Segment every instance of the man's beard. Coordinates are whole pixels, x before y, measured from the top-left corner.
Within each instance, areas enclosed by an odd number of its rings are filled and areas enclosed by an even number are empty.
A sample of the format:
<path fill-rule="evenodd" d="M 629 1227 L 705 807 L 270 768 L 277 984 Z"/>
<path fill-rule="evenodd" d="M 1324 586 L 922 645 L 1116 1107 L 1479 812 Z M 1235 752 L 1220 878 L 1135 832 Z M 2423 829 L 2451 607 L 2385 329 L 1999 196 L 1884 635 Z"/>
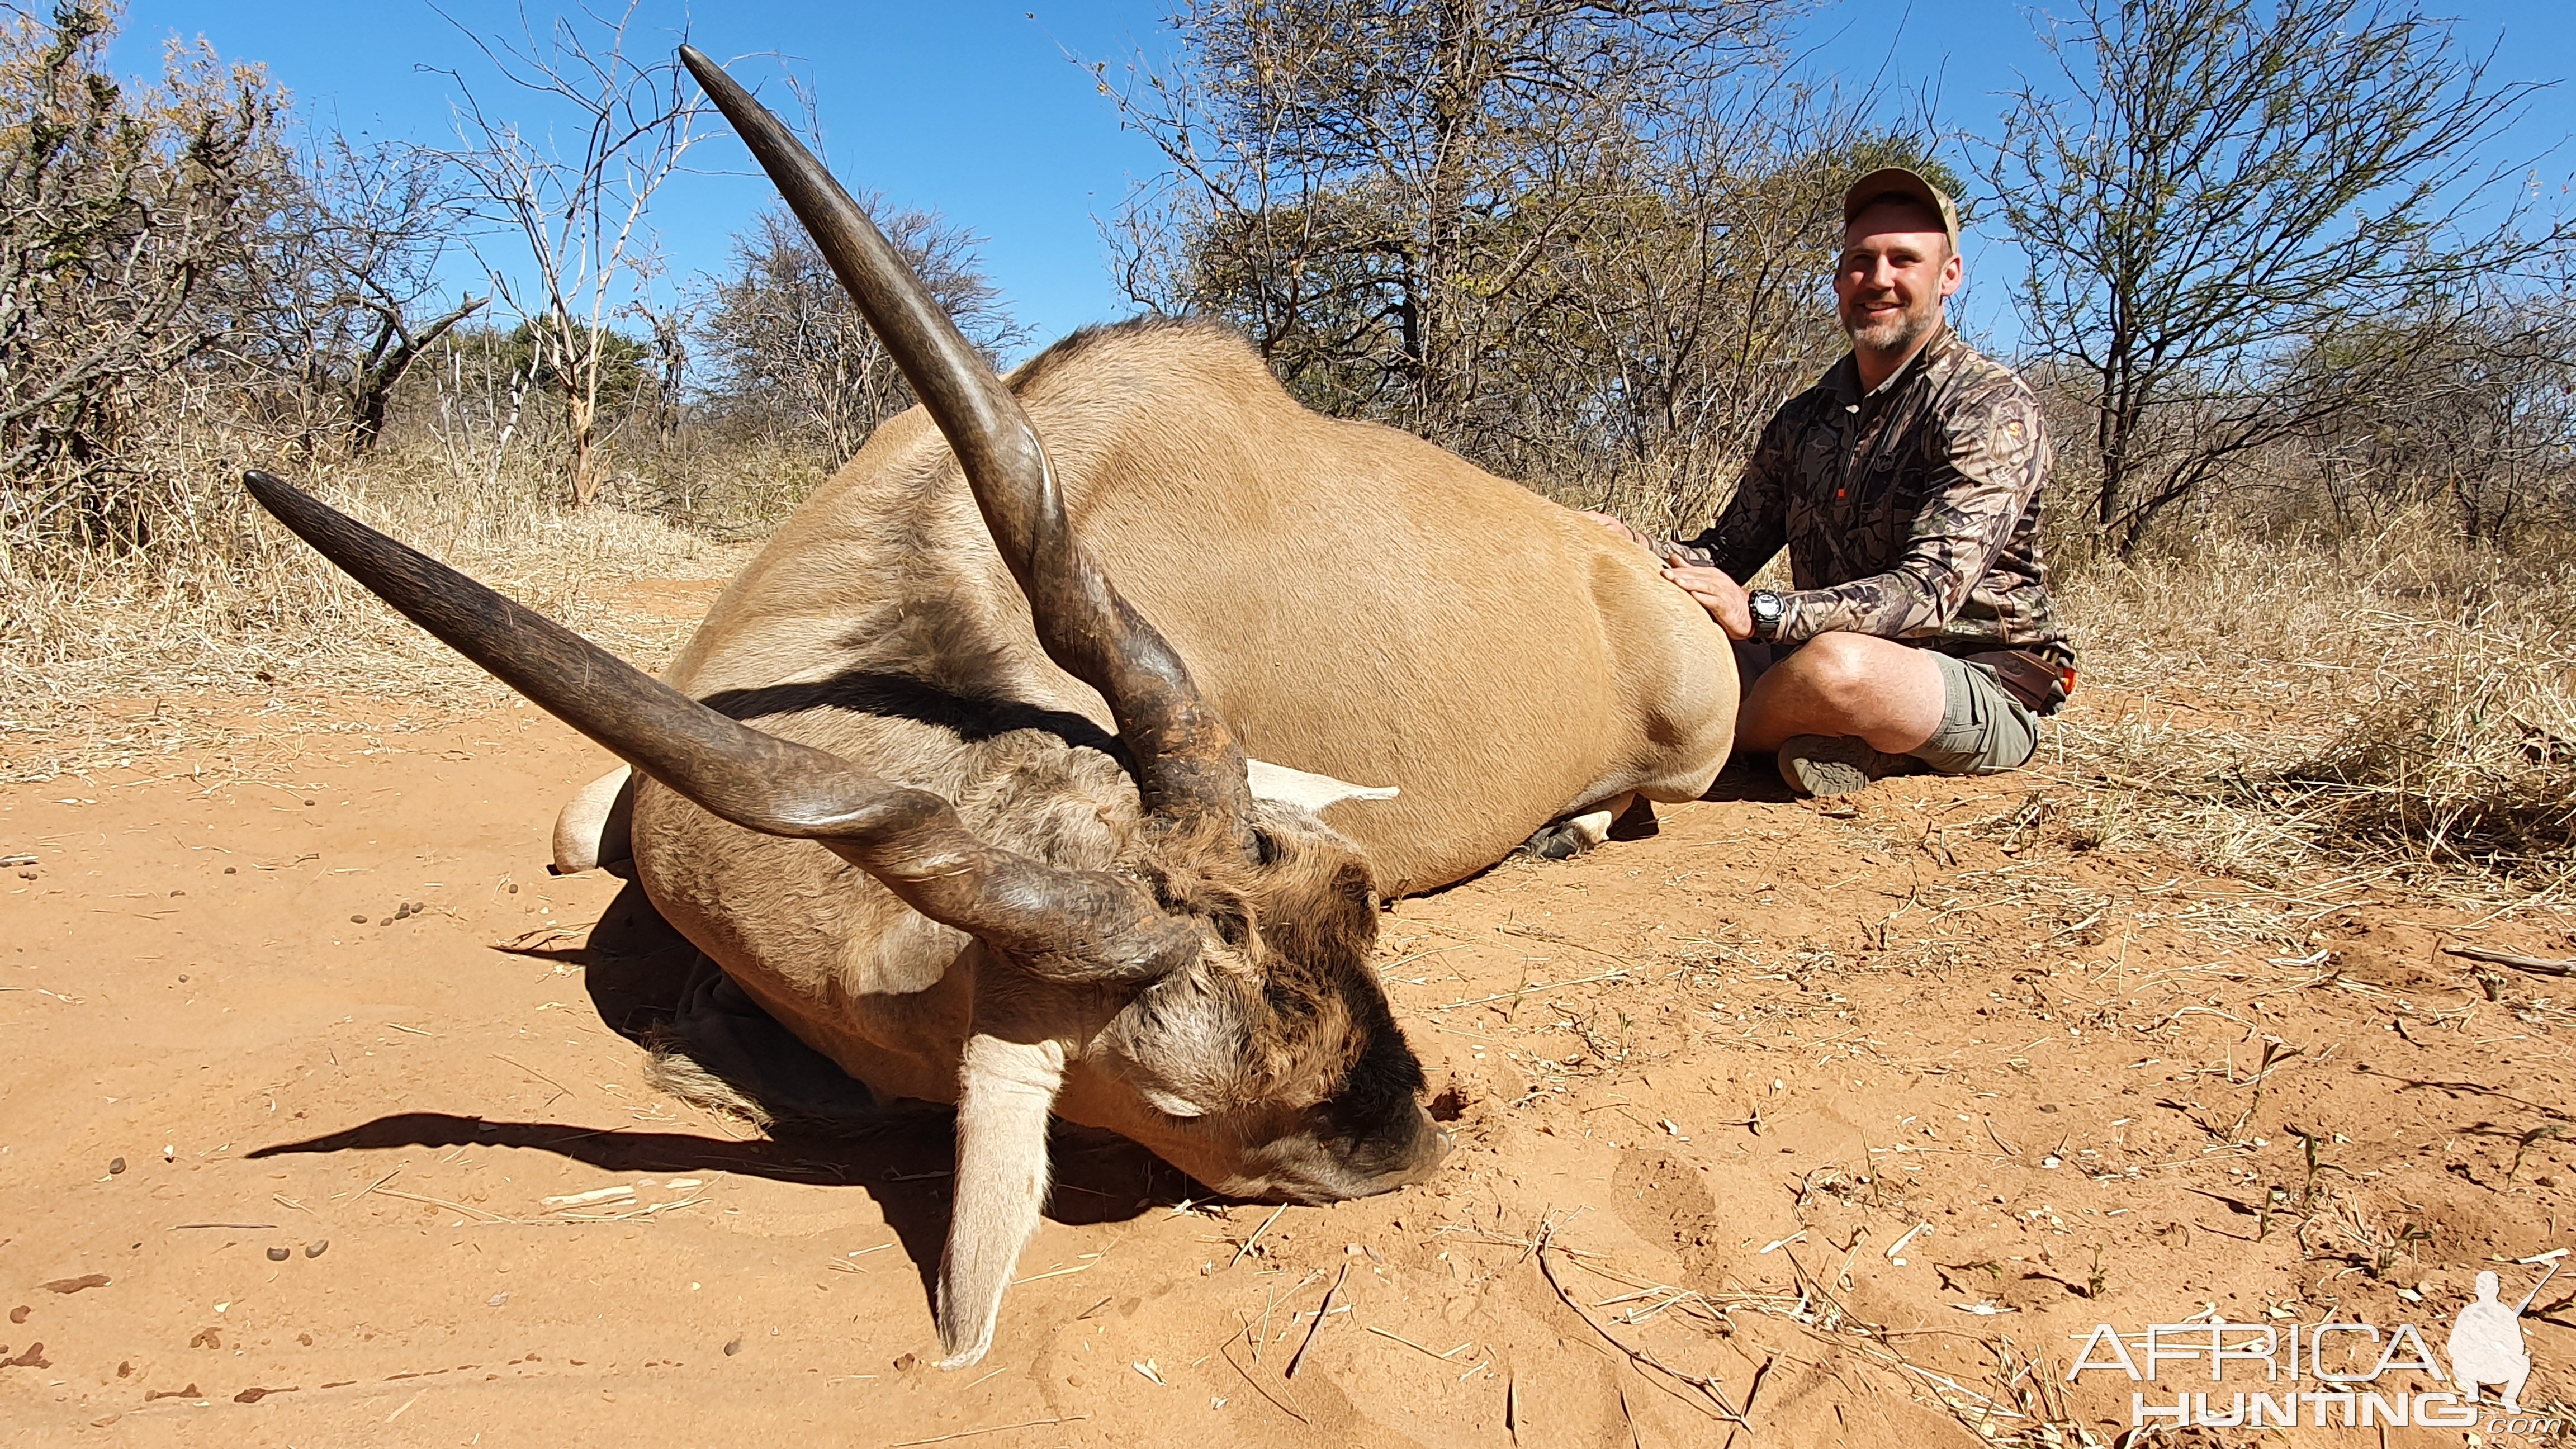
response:
<path fill-rule="evenodd" d="M 1932 301 L 1879 320 L 1853 325 L 1848 312 L 1843 316 L 1844 329 L 1856 347 L 1880 354 L 1905 352 L 1915 346 L 1940 323 L 1939 302 Z"/>

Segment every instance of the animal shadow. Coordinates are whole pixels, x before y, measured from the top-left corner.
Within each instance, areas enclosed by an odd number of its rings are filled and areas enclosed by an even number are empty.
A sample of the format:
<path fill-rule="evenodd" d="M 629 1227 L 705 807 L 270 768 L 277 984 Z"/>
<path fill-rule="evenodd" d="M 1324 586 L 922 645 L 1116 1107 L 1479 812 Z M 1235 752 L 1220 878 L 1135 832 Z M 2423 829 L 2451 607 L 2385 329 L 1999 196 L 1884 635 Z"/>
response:
<path fill-rule="evenodd" d="M 1774 755 L 1767 753 L 1739 753 L 1733 755 L 1700 800 L 1711 802 L 1792 803 L 1798 798 L 1780 777 Z"/>
<path fill-rule="evenodd" d="M 261 1146 L 247 1158 L 483 1145 L 543 1150 L 617 1174 L 660 1175 L 719 1172 L 827 1189 L 854 1187 L 869 1193 L 932 1293 L 948 1228 L 955 1116 L 949 1108 L 913 1104 L 881 1111 L 864 1126 L 819 1133 L 781 1123 L 762 1138 L 743 1140 L 685 1132 L 594 1128 L 562 1122 L 496 1120 L 443 1113 L 394 1113 L 321 1135 Z M 637 883 L 628 882 L 580 949 L 519 952 L 584 967 L 585 984 L 604 1024 L 642 1047 L 671 1016 L 701 960 L 695 948 L 662 918 Z M 1050 1134 L 1051 1194 L 1046 1216 L 1073 1225 L 1130 1220 L 1153 1207 L 1211 1195 L 1141 1146 L 1111 1133 L 1059 1122 Z M 840 1075 L 826 1058 L 794 1044 L 811 1057 L 814 1070 Z"/>

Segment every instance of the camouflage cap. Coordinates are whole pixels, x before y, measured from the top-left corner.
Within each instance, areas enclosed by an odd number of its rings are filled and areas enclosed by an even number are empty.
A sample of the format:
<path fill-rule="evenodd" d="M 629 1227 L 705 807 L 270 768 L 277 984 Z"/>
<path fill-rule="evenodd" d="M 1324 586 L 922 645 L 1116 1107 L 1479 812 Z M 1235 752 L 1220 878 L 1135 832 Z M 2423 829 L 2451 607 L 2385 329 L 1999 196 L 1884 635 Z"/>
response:
<path fill-rule="evenodd" d="M 1917 203 L 1932 209 L 1940 218 L 1954 253 L 1959 249 L 1960 225 L 1956 207 L 1951 197 L 1918 172 L 1904 167 L 1887 167 L 1872 172 L 1859 179 L 1846 192 L 1843 211 L 1847 226 L 1872 204 L 1885 199 L 1900 199 Z"/>

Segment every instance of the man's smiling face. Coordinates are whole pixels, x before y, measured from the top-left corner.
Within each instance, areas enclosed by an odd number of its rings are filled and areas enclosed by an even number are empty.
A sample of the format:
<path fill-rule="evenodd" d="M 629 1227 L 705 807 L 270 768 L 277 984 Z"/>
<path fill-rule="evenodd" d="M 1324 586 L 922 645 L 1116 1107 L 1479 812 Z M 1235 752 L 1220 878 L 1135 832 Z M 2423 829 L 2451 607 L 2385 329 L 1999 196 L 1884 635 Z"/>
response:
<path fill-rule="evenodd" d="M 1962 266 L 1937 218 L 1919 204 L 1893 198 L 1872 204 L 1847 226 L 1844 248 L 1834 281 L 1840 324 L 1858 348 L 1875 353 L 1903 353 L 1927 336 L 1940 321 L 1943 301 L 1959 288 Z"/>

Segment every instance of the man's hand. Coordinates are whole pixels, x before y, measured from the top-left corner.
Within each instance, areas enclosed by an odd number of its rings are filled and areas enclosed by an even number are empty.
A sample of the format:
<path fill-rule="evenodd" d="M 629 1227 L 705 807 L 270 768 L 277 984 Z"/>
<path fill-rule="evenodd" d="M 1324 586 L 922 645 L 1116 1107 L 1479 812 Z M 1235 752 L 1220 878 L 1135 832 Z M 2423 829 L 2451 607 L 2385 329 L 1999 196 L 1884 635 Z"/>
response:
<path fill-rule="evenodd" d="M 1637 545 L 1653 551 L 1654 543 L 1627 526 L 1623 521 L 1605 512 L 1586 510 L 1579 510 L 1582 517 Z"/>
<path fill-rule="evenodd" d="M 1702 605 L 1730 638 L 1743 641 L 1752 637 L 1752 622 L 1744 589 L 1720 569 L 1690 564 L 1685 553 L 1645 537 L 1605 511 L 1578 510 L 1584 518 L 1663 558 L 1662 576 L 1675 583 Z"/>
<path fill-rule="evenodd" d="M 1744 588 L 1720 569 L 1672 563 L 1661 569 L 1663 577 L 1673 582 L 1700 603 L 1731 639 L 1746 640 L 1752 637 L 1752 622 Z"/>

